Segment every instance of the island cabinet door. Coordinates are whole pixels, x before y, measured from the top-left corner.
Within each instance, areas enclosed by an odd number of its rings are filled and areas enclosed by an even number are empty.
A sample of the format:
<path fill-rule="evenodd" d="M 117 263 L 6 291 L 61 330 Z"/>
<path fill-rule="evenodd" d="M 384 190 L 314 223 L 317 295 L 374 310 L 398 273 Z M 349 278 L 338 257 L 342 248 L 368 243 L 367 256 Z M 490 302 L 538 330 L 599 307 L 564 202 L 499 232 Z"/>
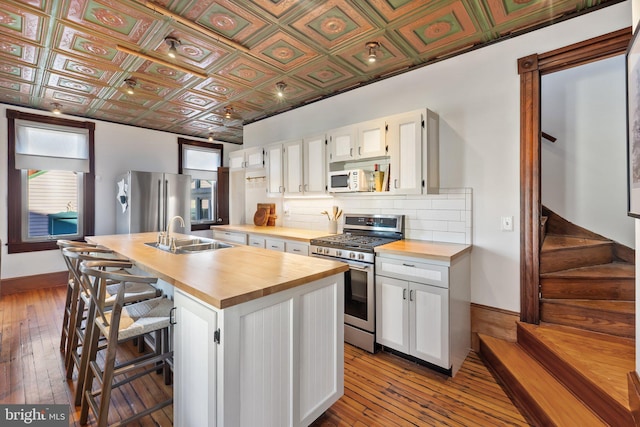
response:
<path fill-rule="evenodd" d="M 216 426 L 217 409 L 216 400 L 216 379 L 217 345 L 214 340 L 217 329 L 218 317 L 215 309 L 176 289 L 174 299 L 176 309 L 174 331 L 174 425 L 184 427 Z"/>

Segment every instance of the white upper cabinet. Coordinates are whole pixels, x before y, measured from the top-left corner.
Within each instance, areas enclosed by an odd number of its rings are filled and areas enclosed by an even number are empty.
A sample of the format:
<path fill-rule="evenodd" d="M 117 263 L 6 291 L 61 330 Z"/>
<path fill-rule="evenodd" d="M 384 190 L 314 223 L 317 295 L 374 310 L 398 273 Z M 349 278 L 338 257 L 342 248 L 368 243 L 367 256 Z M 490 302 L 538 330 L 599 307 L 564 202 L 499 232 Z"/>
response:
<path fill-rule="evenodd" d="M 372 158 L 387 156 L 386 137 L 386 123 L 384 119 L 379 119 L 333 130 L 329 134 L 329 163 L 358 160 L 362 160 Z"/>
<path fill-rule="evenodd" d="M 327 176 L 326 159 L 326 138 L 324 134 L 303 138 L 303 192 L 306 194 L 324 194 L 326 191 L 326 180 Z"/>
<path fill-rule="evenodd" d="M 249 149 L 237 150 L 229 153 L 229 166 L 230 170 L 253 169 L 264 167 L 263 147 L 254 147 Z"/>
<path fill-rule="evenodd" d="M 355 154 L 357 135 L 357 126 L 348 126 L 342 128 L 336 129 L 329 132 L 329 162 L 351 161 L 355 159 Z"/>
<path fill-rule="evenodd" d="M 282 156 L 283 145 L 279 143 L 265 147 L 267 183 L 267 193 L 271 195 L 282 194 L 285 192 L 283 176 L 283 154 Z"/>
<path fill-rule="evenodd" d="M 424 129 L 422 124 L 426 113 L 422 110 L 390 117 L 388 121 L 388 139 L 391 165 L 389 191 L 398 194 L 420 194 L 422 190 L 422 150 Z"/>
<path fill-rule="evenodd" d="M 358 124 L 358 137 L 356 159 L 364 159 L 384 156 L 388 155 L 386 141 L 386 119 L 379 119 Z"/>
<path fill-rule="evenodd" d="M 303 140 L 297 140 L 289 142 L 283 144 L 284 170 L 284 182 L 285 194 L 290 195 L 300 195 L 304 192 L 303 175 Z"/>

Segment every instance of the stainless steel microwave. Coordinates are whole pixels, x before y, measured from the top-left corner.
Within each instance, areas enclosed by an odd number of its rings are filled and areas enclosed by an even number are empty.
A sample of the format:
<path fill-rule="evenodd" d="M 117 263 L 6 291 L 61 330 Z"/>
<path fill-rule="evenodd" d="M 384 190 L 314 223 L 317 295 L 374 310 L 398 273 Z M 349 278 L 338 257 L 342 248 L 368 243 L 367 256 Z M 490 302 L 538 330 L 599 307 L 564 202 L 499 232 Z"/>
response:
<path fill-rule="evenodd" d="M 329 192 L 364 192 L 369 191 L 369 186 L 366 172 L 361 169 L 354 169 L 350 170 L 336 171 L 329 172 L 328 189 Z"/>

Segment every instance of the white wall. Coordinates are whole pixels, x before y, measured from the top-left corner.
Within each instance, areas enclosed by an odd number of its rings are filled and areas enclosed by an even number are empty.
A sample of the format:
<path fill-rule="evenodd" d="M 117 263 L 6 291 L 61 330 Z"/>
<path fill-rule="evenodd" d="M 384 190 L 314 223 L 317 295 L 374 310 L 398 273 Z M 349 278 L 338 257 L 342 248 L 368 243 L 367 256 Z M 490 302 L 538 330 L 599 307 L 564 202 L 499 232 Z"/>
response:
<path fill-rule="evenodd" d="M 542 200 L 544 205 L 571 222 L 632 248 L 635 247 L 635 227 L 633 218 L 627 216 L 627 184 L 626 157 L 626 109 L 625 54 L 616 57 L 542 76 L 542 130 L 558 139 L 555 143 L 542 139 Z"/>
<path fill-rule="evenodd" d="M 246 146 L 256 146 L 302 136 L 369 119 L 427 107 L 440 114 L 440 154 L 441 188 L 473 188 L 473 237 L 471 298 L 473 302 L 514 311 L 520 309 L 519 282 L 520 261 L 519 216 L 520 185 L 519 180 L 520 90 L 516 59 L 535 53 L 542 53 L 629 26 L 631 5 L 628 1 L 604 9 L 397 76 L 276 116 L 245 126 L 244 139 Z M 503 232 L 498 229 L 500 216 L 515 216 L 515 232 Z"/>
<path fill-rule="evenodd" d="M 95 137 L 95 170 L 96 174 L 95 197 L 96 212 L 95 217 L 95 233 L 103 235 L 115 233 L 115 176 L 128 170 L 160 171 L 178 173 L 178 148 L 177 139 L 180 135 L 94 120 L 96 124 Z M 6 244 L 1 247 L 2 255 L 0 278 L 9 278 L 63 271 L 67 268 L 58 251 L 45 251 L 17 254 L 8 254 Z M 6 109 L 12 109 L 46 115 L 50 113 L 0 104 L 0 164 L 7 165 L 7 128 Z M 0 199 L 5 200 L 4 207 L 0 213 L 0 238 L 3 243 L 7 243 L 7 174 L 5 165 L 0 174 Z M 228 152 L 243 148 L 236 144 L 223 143 L 224 159 Z M 72 117 L 67 118 L 79 120 L 90 120 Z M 198 140 L 198 138 L 184 137 L 189 139 Z"/>

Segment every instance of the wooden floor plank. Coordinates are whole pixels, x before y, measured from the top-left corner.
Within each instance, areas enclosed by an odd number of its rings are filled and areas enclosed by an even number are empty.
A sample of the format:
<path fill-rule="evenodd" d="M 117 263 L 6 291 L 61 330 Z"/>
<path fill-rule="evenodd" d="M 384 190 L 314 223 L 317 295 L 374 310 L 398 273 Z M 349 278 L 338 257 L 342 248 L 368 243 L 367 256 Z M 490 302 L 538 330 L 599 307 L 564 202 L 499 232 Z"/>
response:
<path fill-rule="evenodd" d="M 350 345 L 345 345 L 345 395 L 311 425 L 324 427 L 365 426 L 493 426 L 500 425 L 523 426 L 528 425 L 476 354 L 471 353 L 454 379 L 384 351 L 371 354 Z M 64 287 L 60 287 L 3 296 L 0 300 L 0 403 L 54 403 L 67 404 L 73 400 L 76 374 L 73 381 L 66 380 L 59 343 L 65 292 Z M 171 386 L 164 386 L 162 375 L 151 375 L 113 392 L 109 421 L 114 422 L 171 395 Z M 173 421 L 173 405 L 131 424 L 132 427 L 171 426 Z M 71 406 L 70 426 L 79 426 L 79 409 Z M 131 357 L 136 350 L 132 345 L 123 346 L 121 357 Z M 95 419 L 90 415 L 88 426 L 95 426 Z"/>

